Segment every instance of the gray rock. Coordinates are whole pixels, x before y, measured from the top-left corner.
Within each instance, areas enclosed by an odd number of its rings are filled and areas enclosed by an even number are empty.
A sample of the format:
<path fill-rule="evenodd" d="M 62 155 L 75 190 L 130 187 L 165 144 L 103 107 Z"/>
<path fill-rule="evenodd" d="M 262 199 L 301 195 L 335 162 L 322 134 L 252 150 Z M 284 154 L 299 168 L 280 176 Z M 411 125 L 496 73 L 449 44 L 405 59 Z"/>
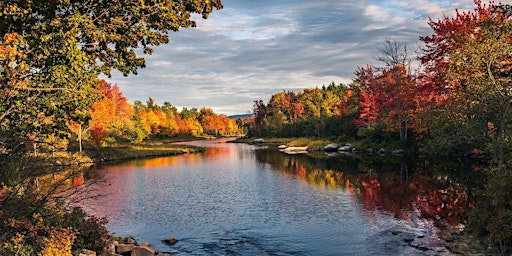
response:
<path fill-rule="evenodd" d="M 329 144 L 324 147 L 324 151 L 327 152 L 332 152 L 337 151 L 339 146 L 337 144 L 333 143 Z"/>
<path fill-rule="evenodd" d="M 131 252 L 131 256 L 151 256 L 156 255 L 156 251 L 145 246 L 138 246 L 134 248 L 133 249 Z"/>

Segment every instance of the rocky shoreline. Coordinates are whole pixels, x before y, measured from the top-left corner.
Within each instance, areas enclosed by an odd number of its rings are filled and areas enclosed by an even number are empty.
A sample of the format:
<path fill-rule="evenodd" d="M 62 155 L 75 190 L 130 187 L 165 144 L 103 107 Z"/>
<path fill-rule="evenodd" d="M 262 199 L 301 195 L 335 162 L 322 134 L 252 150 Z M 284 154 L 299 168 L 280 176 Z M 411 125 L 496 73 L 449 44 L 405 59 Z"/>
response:
<path fill-rule="evenodd" d="M 153 255 L 169 256 L 172 254 L 168 252 L 160 252 L 156 250 L 151 248 L 151 244 L 147 242 L 142 243 L 138 243 L 133 237 L 119 238 L 116 237 L 109 240 L 103 250 L 100 254 L 94 251 L 84 249 L 74 252 L 72 256 L 155 256 Z M 172 237 L 170 237 L 163 240 L 163 242 L 169 245 L 173 245 L 180 241 Z"/>

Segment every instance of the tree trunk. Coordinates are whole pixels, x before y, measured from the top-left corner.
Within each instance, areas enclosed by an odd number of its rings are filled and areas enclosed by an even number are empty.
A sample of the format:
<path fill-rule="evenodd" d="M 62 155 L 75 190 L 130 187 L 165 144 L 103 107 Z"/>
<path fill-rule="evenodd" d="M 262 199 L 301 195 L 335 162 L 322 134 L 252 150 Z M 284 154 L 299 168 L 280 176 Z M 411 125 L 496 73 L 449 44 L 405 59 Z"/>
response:
<path fill-rule="evenodd" d="M 79 132 L 78 136 L 79 144 L 79 152 L 82 153 L 82 126 L 83 125 L 79 124 Z"/>

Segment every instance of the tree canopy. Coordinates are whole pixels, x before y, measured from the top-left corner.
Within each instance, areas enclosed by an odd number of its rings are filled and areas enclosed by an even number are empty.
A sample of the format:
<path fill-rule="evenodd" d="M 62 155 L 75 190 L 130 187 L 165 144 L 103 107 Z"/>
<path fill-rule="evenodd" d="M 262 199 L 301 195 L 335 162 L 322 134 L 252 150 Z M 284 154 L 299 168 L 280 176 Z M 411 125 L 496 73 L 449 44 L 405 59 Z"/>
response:
<path fill-rule="evenodd" d="M 222 9 L 221 0 L 110 0 L 90 1 L 74 0 L 32 1 L 8 0 L 0 2 L 0 88 L 3 92 L 0 96 L 0 131 L 2 137 L 23 136 L 27 134 L 63 134 L 70 121 L 85 123 L 88 116 L 87 110 L 97 98 L 97 78 L 101 73 L 110 76 L 112 70 L 119 70 L 123 75 L 137 74 L 137 69 L 146 67 L 142 54 L 151 54 L 155 46 L 169 42 L 169 32 L 197 25 L 191 14 L 198 14 L 205 18 L 215 9 Z"/>

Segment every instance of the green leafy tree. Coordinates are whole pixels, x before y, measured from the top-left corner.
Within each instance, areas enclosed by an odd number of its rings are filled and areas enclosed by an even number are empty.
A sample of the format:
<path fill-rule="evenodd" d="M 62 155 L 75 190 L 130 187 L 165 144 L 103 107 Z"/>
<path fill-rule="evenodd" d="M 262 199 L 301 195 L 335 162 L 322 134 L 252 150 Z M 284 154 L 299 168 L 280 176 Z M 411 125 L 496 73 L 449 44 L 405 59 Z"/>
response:
<path fill-rule="evenodd" d="M 0 3 L 0 29 L 1 47 L 10 51 L 1 51 L 0 83 L 4 92 L 0 99 L 3 104 L 0 114 L 0 126 L 5 134 L 6 130 L 16 134 L 60 132 L 64 130 L 68 121 L 85 118 L 82 110 L 88 108 L 92 102 L 97 76 L 101 73 L 110 75 L 113 68 L 125 74 L 137 74 L 137 69 L 145 66 L 144 58 L 139 56 L 137 49 L 141 49 L 143 53 L 151 54 L 154 46 L 169 42 L 169 31 L 177 31 L 183 27 L 193 27 L 197 24 L 191 18 L 191 13 L 197 13 L 206 18 L 213 8 L 223 8 L 220 0 L 141 1 L 136 0 L 90 1 L 67 0 L 47 1 L 23 1 L 10 0 Z M 46 118 L 52 121 L 39 122 Z M 14 122 L 14 120 L 23 120 L 26 122 Z"/>
<path fill-rule="evenodd" d="M 487 184 L 483 183 L 475 204 L 475 208 L 471 215 L 471 230 L 484 239 L 503 255 L 510 254 L 512 250 L 512 232 L 510 232 L 512 224 L 512 200 L 510 190 L 512 177 L 510 157 L 511 151 L 512 85 L 511 73 L 512 67 L 512 7 L 508 5 L 490 3 L 484 6 L 480 1 L 475 1 L 476 7 L 473 11 L 457 12 L 455 17 L 429 22 L 435 34 L 421 39 L 426 43 L 425 55 L 421 59 L 430 75 L 431 82 L 446 92 L 447 100 L 439 108 L 438 122 L 434 122 L 433 131 L 438 131 L 435 135 L 442 134 L 435 142 L 443 141 L 466 146 L 464 150 L 480 153 L 484 152 L 493 159 L 492 165 L 486 168 Z"/>
<path fill-rule="evenodd" d="M 221 0 L 120 0 L 102 1 L 60 0 L 44 1 L 6 0 L 0 2 L 0 180 L 0 186 L 7 185 L 9 191 L 0 202 L 3 218 L 17 220 L 22 212 L 35 213 L 39 212 L 44 213 L 45 202 L 51 199 L 52 194 L 41 195 L 30 185 L 40 172 L 47 171 L 50 167 L 29 162 L 26 157 L 27 145 L 42 142 L 47 137 L 58 135 L 62 137 L 68 136 L 72 121 L 79 124 L 87 123 L 88 116 L 87 111 L 97 98 L 97 79 L 100 74 L 110 76 L 112 70 L 119 70 L 123 75 L 136 74 L 138 69 L 145 67 L 145 60 L 139 55 L 153 53 L 153 47 L 169 42 L 169 32 L 197 25 L 191 15 L 195 13 L 205 18 L 214 10 L 222 8 Z M 140 124 L 136 122 L 133 137 L 139 141 L 146 135 Z M 0 244 L 20 236 L 15 232 L 2 232 Z M 31 247 L 32 240 L 19 241 L 22 250 Z M 6 205 L 19 205 L 16 211 L 4 211 Z M 69 176 L 56 181 L 55 184 L 62 184 Z M 18 199 L 26 203 L 17 204 Z M 45 237 L 38 237 L 42 242 Z"/>

